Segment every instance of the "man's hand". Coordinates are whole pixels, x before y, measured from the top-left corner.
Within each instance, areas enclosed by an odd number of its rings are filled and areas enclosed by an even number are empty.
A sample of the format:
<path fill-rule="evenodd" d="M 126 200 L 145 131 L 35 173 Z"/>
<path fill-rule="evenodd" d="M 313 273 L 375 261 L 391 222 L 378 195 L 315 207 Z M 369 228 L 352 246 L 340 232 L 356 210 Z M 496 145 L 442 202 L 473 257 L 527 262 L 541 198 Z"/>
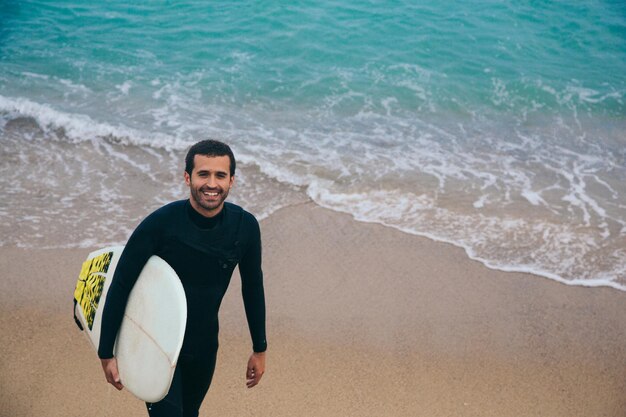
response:
<path fill-rule="evenodd" d="M 265 352 L 254 352 L 250 357 L 247 366 L 246 378 L 246 382 L 247 388 L 252 388 L 258 384 L 265 371 Z"/>
<path fill-rule="evenodd" d="M 117 362 L 116 358 L 111 358 L 109 359 L 101 359 L 102 368 L 103 368 L 107 382 L 114 386 L 116 389 L 120 390 L 124 389 L 120 379 L 118 371 Z"/>

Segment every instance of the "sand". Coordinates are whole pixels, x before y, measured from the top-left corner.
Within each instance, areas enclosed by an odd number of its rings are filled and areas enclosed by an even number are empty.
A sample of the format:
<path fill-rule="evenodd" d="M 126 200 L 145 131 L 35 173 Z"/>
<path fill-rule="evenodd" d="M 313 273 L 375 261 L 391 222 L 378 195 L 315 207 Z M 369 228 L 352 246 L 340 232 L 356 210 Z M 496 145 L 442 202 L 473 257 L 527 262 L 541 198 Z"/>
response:
<path fill-rule="evenodd" d="M 626 293 L 614 289 L 571 287 L 533 275 L 493 271 L 469 259 L 461 249 L 380 226 L 355 222 L 352 218 L 307 203 L 280 210 L 261 223 L 264 246 L 264 266 L 268 311 L 268 353 L 267 372 L 258 388 L 245 389 L 245 365 L 251 348 L 242 306 L 238 276 L 234 278 L 221 310 L 220 352 L 214 382 L 201 410 L 201 416 L 568 416 L 626 416 Z M 96 355 L 71 318 L 72 294 L 81 263 L 91 249 L 41 250 L 0 247 L 0 352 L 0 417 L 44 416 L 146 416 L 143 404 L 126 391 L 119 392 L 105 383 Z"/>

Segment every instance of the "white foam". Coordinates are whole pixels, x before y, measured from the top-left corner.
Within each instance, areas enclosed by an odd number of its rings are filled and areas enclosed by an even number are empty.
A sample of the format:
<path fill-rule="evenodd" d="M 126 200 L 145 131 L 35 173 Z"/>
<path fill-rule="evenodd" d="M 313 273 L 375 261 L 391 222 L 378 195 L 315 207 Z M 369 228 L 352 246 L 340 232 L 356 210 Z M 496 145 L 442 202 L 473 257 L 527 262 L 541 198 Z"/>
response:
<path fill-rule="evenodd" d="M 81 84 L 74 83 L 73 81 L 67 79 L 63 79 L 59 78 L 58 81 L 63 85 L 69 89 L 69 90 L 74 92 L 89 93 L 92 91 L 87 87 Z"/>
<path fill-rule="evenodd" d="M 584 240 L 560 226 L 537 223 L 533 226 L 520 219 L 508 219 L 481 217 L 477 228 L 476 218 L 461 216 L 436 208 L 434 202 L 423 196 L 412 199 L 408 196 L 398 196 L 388 192 L 376 191 L 344 195 L 330 192 L 328 188 L 313 183 L 309 189 L 309 194 L 314 201 L 325 207 L 351 214 L 356 220 L 382 224 L 409 233 L 452 244 L 463 248 L 470 258 L 480 261 L 490 268 L 512 272 L 523 272 L 541 276 L 569 285 L 577 285 L 591 287 L 607 286 L 626 292 L 626 286 L 616 278 L 625 274 L 623 264 L 617 263 L 615 271 L 590 277 L 580 262 L 587 247 L 598 247 L 592 238 Z M 492 228 L 513 236 L 524 234 L 524 230 L 535 229 L 542 232 L 542 239 L 548 239 L 550 250 L 546 252 L 547 245 L 537 245 L 535 254 L 537 258 L 535 262 L 523 261 L 523 252 L 518 260 L 498 261 L 481 253 L 477 248 L 483 246 L 487 253 L 491 255 L 493 251 L 490 232 Z M 555 263 L 547 262 L 553 267 L 559 265 L 559 274 L 541 267 L 541 262 L 545 262 L 549 259 L 540 260 L 541 256 L 554 257 Z M 447 229 L 430 228 L 431 222 L 447 224 Z M 407 227 L 404 221 L 408 216 L 417 221 L 413 227 Z M 386 201 L 387 210 L 382 212 L 376 201 Z M 478 227 L 486 233 L 479 235 L 473 233 Z M 580 279 L 575 276 L 582 273 Z"/>
<path fill-rule="evenodd" d="M 539 193 L 534 192 L 530 190 L 522 190 L 521 195 L 525 198 L 532 204 L 536 206 L 541 205 L 539 204 L 548 205 L 541 197 Z"/>
<path fill-rule="evenodd" d="M 127 80 L 123 83 L 115 86 L 122 94 L 127 96 L 132 86 L 132 82 L 128 80 Z"/>
<path fill-rule="evenodd" d="M 138 145 L 149 150 L 146 154 L 154 163 L 175 166 L 159 149 L 182 150 L 198 135 L 221 138 L 231 143 L 241 165 L 259 167 L 262 174 L 284 186 L 268 193 L 262 180 L 257 187 L 243 184 L 247 194 L 240 198 L 262 216 L 297 199 L 273 199 L 267 205 L 258 203 L 258 195 L 284 193 L 285 185 L 305 188 L 309 197 L 322 206 L 352 214 L 357 220 L 380 223 L 410 233 L 425 236 L 464 247 L 470 256 L 494 268 L 530 272 L 571 282 L 585 281 L 593 285 L 621 286 L 625 281 L 626 255 L 612 251 L 605 241 L 613 242 L 626 232 L 622 186 L 612 178 L 623 173 L 623 166 L 606 164 L 606 150 L 591 143 L 576 125 L 564 119 L 549 124 L 548 130 L 532 129 L 517 120 L 485 121 L 485 117 L 447 124 L 398 114 L 393 99 L 383 103 L 382 115 L 373 111 L 370 102 L 352 116 L 335 116 L 330 108 L 337 103 L 332 101 L 310 113 L 285 109 L 271 111 L 250 106 L 245 109 L 201 105 L 198 100 L 184 93 L 194 84 L 192 79 L 189 84 L 164 81 L 152 83 L 159 93 L 157 103 L 145 111 L 147 123 L 158 132 L 100 122 L 86 115 L 66 112 L 26 100 L 0 97 L 0 111 L 33 117 L 48 132 L 63 128 L 69 141 L 80 142 L 93 141 L 95 148 L 114 159 L 117 167 L 127 173 L 140 172 L 151 182 L 158 182 L 164 174 L 144 174 L 150 167 L 118 145 Z M 176 193 L 172 182 L 154 200 L 165 202 Z M 347 91 L 336 95 L 332 100 L 362 98 Z M 595 253 L 603 253 L 609 261 L 600 262 L 588 259 Z M 78 166 L 85 172 L 89 174 L 89 166 Z"/>
<path fill-rule="evenodd" d="M 121 125 L 116 126 L 105 123 L 95 121 L 85 114 L 68 113 L 57 110 L 48 105 L 39 104 L 24 98 L 13 98 L 0 95 L 0 112 L 6 112 L 15 116 L 19 115 L 31 117 L 36 120 L 42 128 L 50 130 L 63 129 L 67 140 L 78 142 L 88 141 L 96 139 L 110 138 L 121 144 L 128 144 L 154 147 L 168 149 L 184 149 L 188 143 L 166 134 L 155 132 L 148 135 L 144 132 Z"/>
<path fill-rule="evenodd" d="M 478 200 L 474 201 L 473 205 L 475 209 L 476 208 L 481 208 L 485 206 L 485 204 L 488 200 L 488 196 L 485 194 L 484 194 L 480 196 Z"/>
<path fill-rule="evenodd" d="M 44 74 L 40 74 L 29 72 L 24 71 L 22 74 L 28 77 L 45 80 L 47 81 L 50 77 L 49 76 Z"/>
<path fill-rule="evenodd" d="M 500 106 L 509 102 L 510 100 L 510 96 L 506 88 L 506 84 L 500 79 L 496 78 L 491 79 L 493 90 L 493 94 L 492 101 L 496 106 Z"/>

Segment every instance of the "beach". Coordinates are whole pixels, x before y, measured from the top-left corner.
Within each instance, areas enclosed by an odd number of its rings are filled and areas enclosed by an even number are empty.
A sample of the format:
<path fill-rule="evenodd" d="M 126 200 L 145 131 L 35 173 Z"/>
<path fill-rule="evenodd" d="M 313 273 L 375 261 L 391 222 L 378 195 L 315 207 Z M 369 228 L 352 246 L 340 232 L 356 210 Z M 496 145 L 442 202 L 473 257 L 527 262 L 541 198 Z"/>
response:
<path fill-rule="evenodd" d="M 143 218 L 166 203 L 190 197 L 183 178 L 185 154 L 195 142 L 208 138 L 227 142 L 236 157 L 235 186 L 227 199 L 254 214 L 262 226 L 269 351 L 266 374 L 258 387 L 247 391 L 244 376 L 251 348 L 237 270 L 222 305 L 218 366 L 200 416 L 364 416 L 625 417 L 626 411 L 626 55 L 624 6 L 615 2 L 376 2 L 342 1 L 241 3 L 194 0 L 142 3 L 60 0 L 53 2 L 8 2 L 0 19 L 0 397 L 0 417 L 146 416 L 145 406 L 128 392 L 118 392 L 106 383 L 97 356 L 72 319 L 72 296 L 82 263 L 92 250 L 124 244 Z"/>
<path fill-rule="evenodd" d="M 268 320 L 267 371 L 258 388 L 245 389 L 245 367 L 251 344 L 244 316 L 238 275 L 234 277 L 220 312 L 220 349 L 214 381 L 201 410 L 200 416 L 568 416 L 626 416 L 626 293 L 615 289 L 569 286 L 534 275 L 495 271 L 469 259 L 462 249 L 374 224 L 357 222 L 350 217 L 307 202 L 283 208 L 261 221 Z M 74 323 L 71 312 L 73 288 L 82 262 L 91 249 L 28 249 L 8 246 L 0 247 L 0 322 L 2 358 L 0 362 L 0 415 L 4 417 L 49 416 L 146 416 L 144 404 L 127 392 L 118 392 L 105 382 L 97 356 Z"/>

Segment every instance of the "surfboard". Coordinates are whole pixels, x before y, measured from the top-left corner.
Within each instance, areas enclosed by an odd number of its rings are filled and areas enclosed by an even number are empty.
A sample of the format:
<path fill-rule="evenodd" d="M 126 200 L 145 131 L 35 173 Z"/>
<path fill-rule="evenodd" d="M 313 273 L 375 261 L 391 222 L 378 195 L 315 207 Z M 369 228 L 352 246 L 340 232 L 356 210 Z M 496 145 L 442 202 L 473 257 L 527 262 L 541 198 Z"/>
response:
<path fill-rule="evenodd" d="M 157 256 L 152 256 L 142 270 L 129 296 L 123 320 L 115 343 L 114 354 L 117 359 L 121 382 L 129 392 L 145 402 L 158 402 L 168 393 L 184 338 L 187 315 L 186 298 L 181 282 L 174 270 L 162 259 Z M 103 311 L 111 281 L 124 247 L 116 246 L 98 250 L 89 254 L 82 266 L 74 294 L 75 303 L 74 314 L 77 321 L 86 334 L 93 348 L 97 351 L 99 344 Z"/>

